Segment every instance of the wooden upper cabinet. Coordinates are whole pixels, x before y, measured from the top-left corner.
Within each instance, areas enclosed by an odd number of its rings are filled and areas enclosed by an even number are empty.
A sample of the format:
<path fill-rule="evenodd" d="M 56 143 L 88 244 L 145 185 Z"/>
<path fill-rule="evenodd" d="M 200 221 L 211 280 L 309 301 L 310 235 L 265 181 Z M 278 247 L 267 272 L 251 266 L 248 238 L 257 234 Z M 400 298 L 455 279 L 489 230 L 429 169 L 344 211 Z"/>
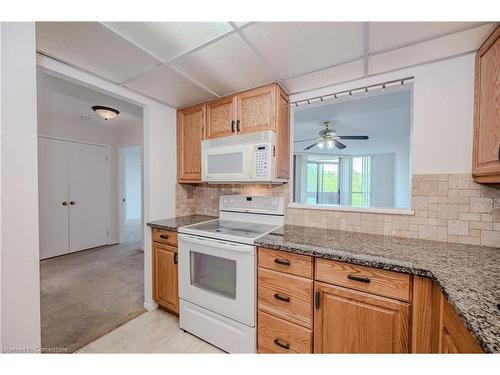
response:
<path fill-rule="evenodd" d="M 314 338 L 314 353 L 409 353 L 409 330 L 410 304 L 391 299 L 328 284 L 315 282 L 315 293 Z"/>
<path fill-rule="evenodd" d="M 481 183 L 496 183 L 500 182 L 500 25 L 480 48 L 476 54 L 475 89 L 474 141 L 473 144 L 473 163 L 472 172 L 476 182 Z"/>
<path fill-rule="evenodd" d="M 267 130 L 276 130 L 275 125 L 275 105 L 276 85 L 268 85 L 241 93 L 236 96 L 237 108 L 237 131 L 242 134 Z"/>
<path fill-rule="evenodd" d="M 204 138 L 205 126 L 205 105 L 200 105 L 182 109 L 177 111 L 177 178 L 178 182 L 199 182 L 201 179 L 201 142 Z"/>
<path fill-rule="evenodd" d="M 271 130 L 276 133 L 276 149 L 275 178 L 289 179 L 290 159 L 290 110 L 288 96 L 278 85 L 274 83 L 198 105 L 178 110 L 177 121 L 178 175 L 177 180 L 181 183 L 196 183 L 201 182 L 201 140 L 210 139 L 262 131 Z"/>
<path fill-rule="evenodd" d="M 235 97 L 229 97 L 207 103 L 207 138 L 209 139 L 228 136 L 236 134 L 235 115 Z"/>

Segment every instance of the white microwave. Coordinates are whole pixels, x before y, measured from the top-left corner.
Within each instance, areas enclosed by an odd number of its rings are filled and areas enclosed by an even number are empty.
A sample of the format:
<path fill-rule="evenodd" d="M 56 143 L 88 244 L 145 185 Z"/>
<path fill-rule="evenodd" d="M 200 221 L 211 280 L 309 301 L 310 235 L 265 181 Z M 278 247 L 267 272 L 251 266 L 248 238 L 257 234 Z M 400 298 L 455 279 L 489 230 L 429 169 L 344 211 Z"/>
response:
<path fill-rule="evenodd" d="M 276 179 L 276 172 L 275 164 L 276 156 L 276 147 L 275 149 L 276 136 L 275 132 L 269 130 L 258 132 L 224 137 L 202 141 L 202 181 L 212 183 L 281 183 L 287 181 L 284 179 Z"/>

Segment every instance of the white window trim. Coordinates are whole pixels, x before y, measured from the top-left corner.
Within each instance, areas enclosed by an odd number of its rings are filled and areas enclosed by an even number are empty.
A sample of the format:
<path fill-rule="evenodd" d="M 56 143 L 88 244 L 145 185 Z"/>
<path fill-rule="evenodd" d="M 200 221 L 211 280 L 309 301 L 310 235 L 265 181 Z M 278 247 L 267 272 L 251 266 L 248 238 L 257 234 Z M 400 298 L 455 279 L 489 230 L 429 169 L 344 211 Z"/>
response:
<path fill-rule="evenodd" d="M 415 213 L 413 209 L 398 208 L 358 207 L 349 206 L 341 205 L 329 205 L 321 204 L 313 205 L 298 203 L 290 203 L 286 206 L 289 208 L 302 209 L 325 210 L 350 212 L 371 213 L 387 214 L 400 215 L 414 215 Z"/>

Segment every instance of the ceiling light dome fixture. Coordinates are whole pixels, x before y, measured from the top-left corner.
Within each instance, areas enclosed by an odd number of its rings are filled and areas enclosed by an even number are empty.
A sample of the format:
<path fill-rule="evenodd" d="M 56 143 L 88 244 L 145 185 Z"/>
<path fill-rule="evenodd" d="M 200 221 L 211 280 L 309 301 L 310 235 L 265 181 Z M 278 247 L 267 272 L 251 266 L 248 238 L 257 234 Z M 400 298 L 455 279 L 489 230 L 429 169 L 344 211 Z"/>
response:
<path fill-rule="evenodd" d="M 120 112 L 117 110 L 113 108 L 105 106 L 92 106 L 92 108 L 98 116 L 106 120 L 115 118 Z"/>

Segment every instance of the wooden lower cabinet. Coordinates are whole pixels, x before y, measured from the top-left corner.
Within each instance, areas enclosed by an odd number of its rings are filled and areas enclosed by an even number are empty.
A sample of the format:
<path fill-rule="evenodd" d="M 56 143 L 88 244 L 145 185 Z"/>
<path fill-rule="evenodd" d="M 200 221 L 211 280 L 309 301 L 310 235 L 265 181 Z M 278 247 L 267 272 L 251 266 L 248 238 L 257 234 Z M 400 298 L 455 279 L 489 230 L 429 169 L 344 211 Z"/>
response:
<path fill-rule="evenodd" d="M 409 332 L 410 304 L 395 300 L 328 284 L 316 282 L 315 289 L 314 342 L 314 353 L 409 353 Z"/>
<path fill-rule="evenodd" d="M 483 353 L 482 349 L 432 279 L 329 260 L 264 248 L 258 248 L 258 303 L 257 344 L 259 353 L 449 353 Z"/>
<path fill-rule="evenodd" d="M 172 246 L 156 242 L 153 242 L 153 299 L 161 306 L 178 315 L 179 309 L 178 280 L 177 247 Z"/>
<path fill-rule="evenodd" d="M 312 331 L 311 330 L 264 312 L 258 310 L 258 353 L 299 353 L 303 354 L 308 353 L 312 353 L 313 348 Z"/>

